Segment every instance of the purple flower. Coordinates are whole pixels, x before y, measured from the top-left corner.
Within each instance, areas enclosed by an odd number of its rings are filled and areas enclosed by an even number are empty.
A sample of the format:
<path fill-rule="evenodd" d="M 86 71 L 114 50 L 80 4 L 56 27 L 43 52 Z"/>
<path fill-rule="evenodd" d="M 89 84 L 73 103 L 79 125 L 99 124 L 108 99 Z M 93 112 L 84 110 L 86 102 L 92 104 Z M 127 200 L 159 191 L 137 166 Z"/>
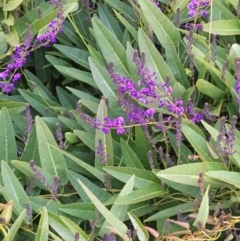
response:
<path fill-rule="evenodd" d="M 4 93 L 8 93 L 12 92 L 13 88 L 14 90 L 14 85 L 11 83 L 4 81 L 2 82 L 0 82 L 0 88 Z"/>
<path fill-rule="evenodd" d="M 155 113 L 155 110 L 153 108 L 149 108 L 149 109 L 145 111 L 145 116 L 151 118 L 152 118 Z"/>
<path fill-rule="evenodd" d="M 188 4 L 187 6 L 189 11 L 188 13 L 190 17 L 195 17 L 197 15 L 198 11 L 202 17 L 206 17 L 207 15 L 206 7 L 207 8 L 209 4 L 209 1 L 207 0 L 191 0 Z"/>
<path fill-rule="evenodd" d="M 13 77 L 12 79 L 13 83 L 17 82 L 21 77 L 20 73 L 16 73 Z"/>

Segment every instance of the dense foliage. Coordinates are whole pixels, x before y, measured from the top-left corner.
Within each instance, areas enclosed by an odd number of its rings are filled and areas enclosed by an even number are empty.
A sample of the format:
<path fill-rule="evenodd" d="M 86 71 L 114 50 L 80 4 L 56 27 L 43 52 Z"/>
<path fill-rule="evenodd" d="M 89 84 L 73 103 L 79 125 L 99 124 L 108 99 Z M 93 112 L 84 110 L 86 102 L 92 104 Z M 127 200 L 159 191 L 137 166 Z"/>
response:
<path fill-rule="evenodd" d="M 0 1 L 0 102 L 0 159 L 1 163 L 0 180 L 0 239 L 6 241 L 24 240 L 28 241 L 129 240 L 240 240 L 240 219 L 239 215 L 240 187 L 240 135 L 238 118 L 240 110 L 240 60 L 239 33 L 240 1 L 234 0 L 88 0 L 29 0 Z"/>

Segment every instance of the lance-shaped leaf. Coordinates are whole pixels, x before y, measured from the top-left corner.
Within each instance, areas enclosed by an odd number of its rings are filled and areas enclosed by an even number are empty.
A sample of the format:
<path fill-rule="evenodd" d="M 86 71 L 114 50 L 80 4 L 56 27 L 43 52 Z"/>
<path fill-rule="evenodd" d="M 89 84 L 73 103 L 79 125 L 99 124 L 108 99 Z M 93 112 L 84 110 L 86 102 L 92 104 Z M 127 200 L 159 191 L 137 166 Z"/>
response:
<path fill-rule="evenodd" d="M 225 20 L 220 20 L 211 22 L 204 24 L 203 25 L 203 31 L 213 34 L 225 36 L 238 35 L 240 34 L 240 27 L 238 19 L 229 19 Z"/>
<path fill-rule="evenodd" d="M 12 225 L 8 232 L 8 234 L 6 240 L 9 241 L 14 241 L 15 239 L 15 237 L 18 231 L 21 226 L 24 219 L 26 215 L 26 210 L 24 209 L 13 224 Z"/>
<path fill-rule="evenodd" d="M 54 231 L 64 240 L 74 240 L 74 234 L 70 231 L 68 229 L 65 224 L 59 216 L 54 213 L 50 212 L 48 212 L 48 214 L 49 224 Z"/>
<path fill-rule="evenodd" d="M 140 241 L 144 241 L 149 240 L 149 234 L 147 230 L 142 223 L 134 214 L 128 213 L 130 219 L 134 227 L 137 231 L 137 235 Z"/>
<path fill-rule="evenodd" d="M 0 160 L 4 160 L 7 162 L 8 162 L 14 159 L 17 159 L 17 147 L 15 139 L 15 135 L 13 125 L 7 109 L 8 108 L 4 107 L 1 109 L 0 116 L 0 124 L 1 122 L 0 129 Z"/>
<path fill-rule="evenodd" d="M 121 181 L 126 183 L 132 175 L 136 175 L 135 180 L 134 186 L 138 188 L 144 187 L 150 184 L 155 183 L 159 183 L 159 181 L 154 175 L 152 172 L 147 170 L 134 168 L 124 167 L 104 167 L 104 171 L 105 170 L 112 176 L 116 178 Z"/>
<path fill-rule="evenodd" d="M 110 226 L 114 228 L 117 232 L 120 237 L 124 240 L 128 240 L 128 239 L 125 234 L 126 234 L 128 229 L 127 226 L 114 215 L 101 203 L 89 189 L 79 180 L 79 184 L 81 185 L 85 192 L 91 200 L 91 201 L 95 206 L 98 210 L 105 218 L 111 225 Z"/>
<path fill-rule="evenodd" d="M 114 67 L 115 71 L 122 75 L 128 76 L 127 64 L 126 59 L 126 52 L 123 46 L 119 41 L 115 35 L 106 27 L 104 26 L 102 22 L 101 22 L 95 18 L 93 18 L 92 22 L 93 24 L 94 34 L 100 48 L 105 59 L 108 64 L 112 61 L 114 63 Z"/>
<path fill-rule="evenodd" d="M 171 181 L 172 183 L 173 184 L 169 184 L 174 188 L 179 187 L 177 186 L 182 184 L 187 185 L 194 186 L 198 187 L 198 183 L 199 173 L 202 172 L 218 170 L 226 170 L 226 168 L 223 164 L 215 162 L 208 162 L 204 163 L 199 163 L 185 164 L 176 166 L 160 171 L 156 174 L 162 181 L 167 182 Z M 212 178 L 206 177 L 204 177 L 205 182 L 204 183 L 205 187 L 206 186 L 211 183 L 211 186 L 219 188 L 224 184 Z"/>
<path fill-rule="evenodd" d="M 189 87 L 189 82 L 187 77 L 183 66 L 179 58 L 176 50 L 174 46 L 176 44 L 180 41 L 180 33 L 174 25 L 163 12 L 158 9 L 155 4 L 148 0 L 138 0 L 141 7 L 143 14 L 156 35 L 158 39 L 165 49 L 166 56 L 166 60 L 172 72 L 175 77 L 180 83 L 186 87 Z"/>
<path fill-rule="evenodd" d="M 94 80 L 96 83 L 98 87 L 103 94 L 105 98 L 108 98 L 109 102 L 109 106 L 116 112 L 118 111 L 115 111 L 120 109 L 120 108 L 118 104 L 118 99 L 115 90 L 116 88 L 106 69 L 93 58 L 91 57 L 89 57 L 89 62 Z"/>
<path fill-rule="evenodd" d="M 104 182 L 105 178 L 104 180 L 104 172 L 101 171 L 93 167 L 87 163 L 81 160 L 65 151 L 61 150 L 59 150 L 58 146 L 57 148 L 53 146 L 49 146 L 52 148 L 56 150 L 57 150 L 76 163 L 82 168 L 85 169 L 90 176 L 95 176 L 95 177 L 103 182 Z"/>
<path fill-rule="evenodd" d="M 30 206 L 30 202 L 26 193 L 23 188 L 18 179 L 15 175 L 12 170 L 5 161 L 1 161 L 1 170 L 3 185 L 3 187 L 1 187 L 3 195 L 7 201 L 13 200 L 14 205 L 13 209 L 17 216 L 20 215 L 25 208 L 25 204 L 28 203 Z M 25 221 L 28 222 L 26 218 L 25 217 Z"/>
<path fill-rule="evenodd" d="M 144 32 L 141 28 L 138 32 L 138 37 L 139 45 L 141 52 L 145 52 L 145 64 L 152 72 L 156 72 L 158 78 L 157 81 L 159 83 L 165 82 L 166 76 L 170 76 L 170 84 L 172 85 L 176 82 L 175 78 L 166 62 L 164 60 L 162 56 L 149 38 Z"/>
<path fill-rule="evenodd" d="M 126 205 L 138 203 L 147 200 L 149 200 L 155 197 L 165 196 L 167 194 L 166 192 L 162 190 L 161 185 L 158 184 L 160 183 L 153 183 L 145 187 L 137 189 L 137 190 L 123 197 L 119 197 L 116 201 L 117 204 Z"/>
<path fill-rule="evenodd" d="M 210 152 L 207 146 L 207 142 L 205 138 L 200 135 L 193 129 L 189 126 L 187 124 L 183 123 L 182 126 L 182 131 L 185 136 L 195 150 L 198 154 L 202 160 L 202 161 L 207 162 L 211 162 L 215 161 Z"/>
<path fill-rule="evenodd" d="M 210 186 L 209 184 L 205 192 L 202 200 L 201 205 L 199 209 L 198 214 L 196 218 L 196 219 L 193 224 L 194 226 L 199 227 L 199 225 L 203 225 L 201 226 L 205 227 L 205 223 L 206 224 L 209 213 L 209 190 Z"/>
<path fill-rule="evenodd" d="M 128 195 L 133 191 L 135 177 L 134 175 L 130 177 L 130 178 L 121 191 L 118 196 L 115 202 L 111 208 L 110 212 L 117 218 L 122 221 L 123 221 L 127 213 L 128 207 L 128 205 L 123 205 L 118 202 L 118 200 Z M 99 233 L 101 234 L 99 235 L 104 235 L 104 233 L 108 233 L 108 231 L 107 226 L 111 226 L 111 222 L 108 221 L 110 220 L 106 220 L 103 224 L 101 229 Z"/>
<path fill-rule="evenodd" d="M 48 234 L 49 226 L 48 215 L 46 207 L 43 207 L 42 211 L 41 212 L 41 216 L 38 227 L 36 235 L 35 241 L 48 241 Z"/>
<path fill-rule="evenodd" d="M 80 174 L 70 170 L 67 170 L 67 174 L 70 181 L 73 186 L 83 201 L 84 202 L 86 203 L 91 201 L 82 188 L 79 184 L 78 181 L 78 179 L 82 181 L 95 195 L 101 202 L 105 202 L 111 198 L 112 196 L 110 193 L 104 190 L 100 187 L 96 185 L 92 182 L 90 181 L 82 175 L 80 175 Z"/>
<path fill-rule="evenodd" d="M 96 218 L 96 211 L 95 207 L 93 203 L 74 203 L 70 204 L 67 204 L 59 206 L 59 210 L 70 215 L 74 217 L 76 217 L 80 218 L 84 220 L 95 220 Z"/>
<path fill-rule="evenodd" d="M 89 240 L 88 237 L 88 235 L 75 223 L 71 220 L 63 216 L 60 216 L 61 219 L 70 231 L 75 234 L 78 233 L 79 235 L 79 239 L 80 241 L 84 241 Z"/>
<path fill-rule="evenodd" d="M 137 155 L 134 151 L 129 145 L 122 137 L 120 140 L 121 149 L 124 160 L 124 161 L 127 167 L 132 167 L 142 169 L 144 169 L 144 167 L 139 159 Z"/>
<path fill-rule="evenodd" d="M 67 180 L 67 178 L 65 170 L 67 167 L 63 154 L 56 149 L 50 148 L 49 144 L 50 145 L 54 147 L 58 148 L 58 146 L 52 133 L 49 129 L 48 127 L 42 119 L 38 116 L 37 116 L 35 120 L 38 144 L 39 154 L 40 156 L 41 166 L 48 170 L 52 175 L 55 175 L 59 177 L 62 184 L 66 184 Z"/>

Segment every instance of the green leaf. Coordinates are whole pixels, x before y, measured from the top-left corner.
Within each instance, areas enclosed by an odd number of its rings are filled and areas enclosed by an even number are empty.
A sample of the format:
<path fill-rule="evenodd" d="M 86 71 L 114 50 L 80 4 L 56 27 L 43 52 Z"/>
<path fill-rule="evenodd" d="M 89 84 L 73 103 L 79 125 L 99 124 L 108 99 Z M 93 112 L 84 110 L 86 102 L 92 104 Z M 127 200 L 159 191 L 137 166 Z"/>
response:
<path fill-rule="evenodd" d="M 122 222 L 107 209 L 95 196 L 79 179 L 79 184 L 81 185 L 85 192 L 91 200 L 91 201 L 95 206 L 98 210 L 105 218 L 115 230 L 117 230 L 119 236 L 124 240 L 128 240 L 126 236 L 126 234 L 128 229 L 126 225 Z"/>
<path fill-rule="evenodd" d="M 56 89 L 58 96 L 60 102 L 62 106 L 68 108 L 72 109 L 76 107 L 76 98 L 74 98 L 68 93 L 63 89 L 61 87 L 57 86 Z"/>
<path fill-rule="evenodd" d="M 194 203 L 192 202 L 188 202 L 190 203 L 185 203 L 180 205 L 174 206 L 173 207 L 164 209 L 157 213 L 147 218 L 144 222 L 149 222 L 154 221 L 160 219 L 164 219 L 168 218 L 172 216 L 174 216 L 180 211 L 178 210 L 182 210 L 183 213 L 190 212 L 188 211 L 194 210 Z"/>
<path fill-rule="evenodd" d="M 95 144 L 94 139 L 95 141 L 95 133 L 87 132 L 86 131 L 74 130 L 73 133 L 77 136 L 78 136 L 79 139 L 92 150 L 95 151 Z"/>
<path fill-rule="evenodd" d="M 189 148 L 183 143 L 182 142 L 180 150 L 181 160 L 182 163 L 185 164 L 189 163 L 188 155 L 192 156 L 193 154 Z M 172 147 L 173 147 L 174 150 L 176 155 L 178 155 L 179 148 L 176 146 L 176 142 L 175 135 L 173 133 L 169 132 L 168 133 L 167 132 L 168 136 L 168 137 Z"/>
<path fill-rule="evenodd" d="M 35 68 L 36 74 L 38 78 L 45 82 L 46 81 L 50 79 L 51 79 L 51 71 L 49 67 L 46 67 L 48 63 L 45 57 L 45 52 L 43 48 L 36 48 L 33 53 L 35 62 Z"/>
<path fill-rule="evenodd" d="M 223 2 L 214 1 L 213 4 L 213 12 L 212 17 L 215 19 L 211 19 L 214 21 L 224 19 L 236 19 L 236 16 L 230 11 L 229 10 Z M 217 13 L 219 14 L 216 14 Z"/>
<path fill-rule="evenodd" d="M 213 34 L 226 36 L 239 35 L 240 33 L 240 29 L 239 20 L 237 19 L 229 19 L 225 20 L 220 20 L 211 22 L 204 24 L 203 25 L 203 31 L 206 32 Z"/>
<path fill-rule="evenodd" d="M 1 100 L 0 101 L 0 109 L 4 108 L 3 107 L 7 108 L 9 114 L 11 117 L 11 115 L 20 113 L 25 110 L 26 106 L 25 108 L 25 103 L 21 102 L 18 102 L 10 100 L 3 99 Z"/>
<path fill-rule="evenodd" d="M 193 224 L 196 227 L 198 227 L 200 222 L 200 224 L 204 227 L 202 228 L 204 228 L 208 218 L 209 212 L 209 190 L 210 186 L 209 184 L 205 192 L 202 200 L 201 205 L 198 212 L 196 219 Z"/>
<path fill-rule="evenodd" d="M 30 92 L 26 90 L 20 89 L 18 90 L 22 96 L 27 102 L 28 103 L 37 111 L 42 115 L 44 116 L 48 115 L 55 116 L 56 118 L 57 114 L 49 108 L 51 107 L 49 106 L 59 106 L 58 104 L 35 93 Z"/>
<path fill-rule="evenodd" d="M 31 88 L 32 92 L 34 92 L 40 96 L 46 99 L 49 99 L 57 103 L 57 101 L 56 99 L 48 89 L 42 82 L 42 81 L 33 74 L 27 70 L 25 68 L 24 73 L 26 79 L 27 79 L 29 87 Z M 53 103 L 50 103 L 50 105 L 53 105 Z"/>
<path fill-rule="evenodd" d="M 86 83 L 96 88 L 97 86 L 94 81 L 92 77 L 92 74 L 88 72 L 79 70 L 75 68 L 67 67 L 66 66 L 54 65 L 55 68 L 60 72 L 65 75 L 69 76 L 75 80 L 78 80 L 84 83 Z"/>
<path fill-rule="evenodd" d="M 43 207 L 42 211 L 41 212 L 41 216 L 38 227 L 36 235 L 35 241 L 48 241 L 48 236 L 49 226 L 48 215 L 46 207 Z"/>
<path fill-rule="evenodd" d="M 7 47 L 8 47 L 5 35 L 3 32 L 0 32 L 0 55 L 6 54 L 4 53 L 7 51 Z"/>
<path fill-rule="evenodd" d="M 81 66 L 87 69 L 91 69 L 90 68 L 88 61 L 89 54 L 88 52 L 78 48 L 71 47 L 64 45 L 55 44 L 54 47 L 56 48 L 62 53 L 70 59 Z"/>
<path fill-rule="evenodd" d="M 23 188 L 18 179 L 13 172 L 6 162 L 2 161 L 1 164 L 1 170 L 3 186 L 1 192 L 2 190 L 3 195 L 7 201 L 13 200 L 14 204 L 13 209 L 17 216 L 18 216 L 22 213 L 25 208 L 25 204 L 28 203 L 31 210 L 31 207 L 30 202 L 26 193 Z M 26 217 L 25 220 L 27 220 Z"/>
<path fill-rule="evenodd" d="M 29 136 L 28 144 L 25 148 L 25 152 L 23 152 L 21 159 L 21 161 L 27 162 L 31 162 L 29 161 L 34 160 L 35 164 L 40 166 L 40 160 L 38 148 L 37 138 L 36 133 L 36 129 L 35 125 L 34 125 L 30 133 L 31 133 L 30 138 Z"/>
<path fill-rule="evenodd" d="M 80 166 L 80 167 L 84 169 L 88 172 L 90 176 L 94 176 L 99 180 L 103 182 L 104 182 L 105 178 L 104 177 L 104 172 L 101 171 L 95 168 L 81 160 L 70 154 L 69 153 L 59 149 L 58 147 L 51 146 L 49 147 L 53 148 L 64 155 L 69 158 Z"/>
<path fill-rule="evenodd" d="M 54 237 L 54 241 L 64 241 L 57 236 L 57 234 L 56 236 L 53 232 L 49 231 L 48 232 L 53 239 Z"/>
<path fill-rule="evenodd" d="M 222 181 L 235 186 L 236 187 L 240 189 L 240 174 L 238 172 L 228 171 L 222 171 L 218 170 L 220 171 L 209 171 L 205 173 L 206 176 L 217 179 L 218 180 Z"/>
<path fill-rule="evenodd" d="M 185 136 L 188 140 L 194 149 L 198 154 L 204 163 L 205 162 L 213 162 L 214 160 L 207 146 L 207 142 L 205 138 L 204 138 L 200 135 L 194 130 L 189 126 L 187 124 L 183 123 L 182 126 L 182 131 Z"/>
<path fill-rule="evenodd" d="M 89 240 L 88 237 L 88 235 L 75 223 L 69 219 L 63 216 L 60 216 L 61 219 L 70 231 L 75 234 L 78 233 L 80 237 L 79 236 L 80 240 L 85 240 L 85 241 Z"/>
<path fill-rule="evenodd" d="M 172 6 L 171 6 L 174 12 L 176 12 L 178 8 L 182 11 L 185 7 L 189 1 L 187 0 L 177 0 L 174 2 L 172 2 Z"/>
<path fill-rule="evenodd" d="M 5 239 L 8 241 L 14 241 L 15 239 L 15 237 L 18 231 L 21 226 L 24 219 L 26 215 L 26 210 L 24 209 L 13 224 L 12 225 L 10 229 L 8 231 L 7 237 Z"/>
<path fill-rule="evenodd" d="M 155 177 L 151 171 L 141 169 L 125 167 L 104 167 L 104 171 L 105 169 L 110 175 L 123 182 L 126 183 L 132 175 L 136 175 L 135 180 L 134 186 L 138 188 L 141 188 L 149 185 L 153 183 L 159 183 L 159 180 Z"/>
<path fill-rule="evenodd" d="M 149 142 L 141 127 L 140 126 L 136 126 L 135 129 L 135 150 L 137 150 L 136 153 L 141 161 L 141 162 L 145 169 L 150 169 L 150 165 L 148 159 L 148 152 L 151 151 L 153 155 L 154 165 L 155 163 L 155 168 L 158 168 L 157 162 L 152 147 Z"/>
<path fill-rule="evenodd" d="M 58 215 L 55 214 L 51 212 L 48 212 L 49 224 L 54 231 L 64 240 L 74 240 L 74 234 L 70 231 L 68 229 L 65 224 Z"/>
<path fill-rule="evenodd" d="M 225 93 L 219 88 L 205 80 L 201 79 L 199 79 L 196 84 L 198 90 L 204 94 L 214 99 L 215 100 L 222 98 Z"/>
<path fill-rule="evenodd" d="M 64 135 L 66 140 L 71 144 L 77 143 L 79 141 L 77 137 L 74 133 L 70 132 L 65 132 L 65 134 Z"/>
<path fill-rule="evenodd" d="M 15 135 L 13 125 L 7 109 L 8 108 L 4 107 L 1 109 L 0 116 L 0 124 L 1 122 L 0 129 L 0 160 L 4 160 L 7 162 L 8 162 L 14 159 L 17 159 L 17 147 L 15 139 Z"/>
<path fill-rule="evenodd" d="M 99 15 L 100 19 L 103 24 L 116 35 L 117 39 L 122 39 L 123 37 L 123 32 L 118 23 L 111 12 L 108 9 L 107 5 L 99 4 L 98 3 L 98 7 Z"/>
<path fill-rule="evenodd" d="M 83 103 L 87 108 L 91 110 L 95 113 L 97 113 L 97 110 L 100 100 L 92 95 L 83 91 L 81 91 L 77 89 L 69 87 L 65 87 L 75 95 L 82 101 L 87 101 L 89 102 L 87 103 L 92 102 L 92 105 L 94 105 L 94 108 L 92 108 L 83 102 Z M 76 106 L 76 101 L 74 103 Z"/>
<path fill-rule="evenodd" d="M 49 190 L 45 185 L 41 183 L 37 177 L 35 177 L 35 175 L 31 169 L 29 162 L 26 162 L 14 160 L 10 163 L 15 167 L 27 177 L 29 178 L 33 178 L 34 182 L 34 184 L 44 190 Z M 53 185 L 54 178 L 53 175 L 48 172 L 47 169 L 38 167 L 35 163 L 35 168 L 41 172 L 46 179 L 46 183 L 49 183 L 49 185 Z"/>
<path fill-rule="evenodd" d="M 130 42 L 127 42 L 127 53 L 126 51 L 127 58 L 127 62 L 130 75 L 132 80 L 136 83 L 139 79 L 139 75 L 137 73 L 138 71 L 136 66 L 134 62 L 133 63 L 134 50 Z"/>
<path fill-rule="evenodd" d="M 12 0 L 3 5 L 3 11 L 11 11 L 16 9 L 23 1 L 24 0 Z"/>
<path fill-rule="evenodd" d="M 95 207 L 93 203 L 75 203 L 71 204 L 61 205 L 59 207 L 59 210 L 72 216 L 80 218 L 84 220 L 95 220 L 96 218 L 96 211 Z"/>
<path fill-rule="evenodd" d="M 95 167 L 99 169 L 102 169 L 104 163 L 99 162 L 101 161 L 101 157 L 98 153 L 99 143 L 100 140 L 102 142 L 102 146 L 104 149 L 102 150 L 106 157 L 106 165 L 112 166 L 114 165 L 113 160 L 113 148 L 111 132 L 107 133 L 109 134 L 104 134 L 102 130 L 97 129 L 96 131 L 95 140 Z M 104 99 L 102 99 L 98 107 L 97 118 L 97 119 L 100 123 L 104 123 L 104 118 L 108 116 L 107 109 L 107 107 Z"/>
<path fill-rule="evenodd" d="M 113 9 L 114 12 L 117 17 L 121 23 L 125 26 L 126 30 L 128 30 L 130 34 L 134 37 L 135 40 L 137 40 L 137 31 L 124 17 L 115 10 Z M 121 39 L 120 37 L 117 39 Z"/>
<path fill-rule="evenodd" d="M 172 188 L 177 189 L 178 184 L 182 184 L 187 185 L 194 186 L 198 187 L 198 183 L 199 173 L 201 172 L 205 172 L 215 170 L 226 170 L 226 168 L 223 164 L 215 162 L 207 162 L 205 163 L 201 163 L 185 164 L 177 166 L 172 167 L 161 171 L 157 172 L 156 176 L 158 177 L 164 182 L 169 185 L 169 181 L 173 182 L 170 184 Z M 209 183 L 213 187 L 218 188 L 222 186 L 222 183 L 215 180 L 211 178 L 205 177 L 204 178 L 204 184 L 206 187 Z"/>
<path fill-rule="evenodd" d="M 136 20 L 136 15 L 133 8 L 125 3 L 119 0 L 105 0 L 105 2 L 107 2 L 110 6 L 118 11 L 126 17 L 129 22 L 135 22 Z"/>
<path fill-rule="evenodd" d="M 173 75 L 171 70 L 167 64 L 164 60 L 162 56 L 152 42 L 144 32 L 141 28 L 140 28 L 138 32 L 138 38 L 140 50 L 141 52 L 145 52 L 145 65 L 149 68 L 151 72 L 156 72 L 158 78 L 157 82 L 160 83 L 165 82 L 166 76 L 170 76 L 170 84 L 173 85 L 176 81 L 174 75 Z"/>
<path fill-rule="evenodd" d="M 67 174 L 70 181 L 74 188 L 77 192 L 83 201 L 84 202 L 86 203 L 91 201 L 89 198 L 84 192 L 81 186 L 79 185 L 78 180 L 78 179 L 81 180 L 84 185 L 92 191 L 95 195 L 101 202 L 105 202 L 111 198 L 112 196 L 112 195 L 96 185 L 83 176 L 77 173 L 70 170 L 67 170 Z"/>
<path fill-rule="evenodd" d="M 138 203 L 140 202 L 149 200 L 153 198 L 162 196 L 166 195 L 166 192 L 162 190 L 161 185 L 160 187 L 159 183 L 153 183 L 149 185 L 142 188 L 140 188 L 133 192 L 123 197 L 119 197 L 116 201 L 116 204 L 126 205 Z"/>
<path fill-rule="evenodd" d="M 137 231 L 137 235 L 140 241 L 144 241 L 149 240 L 149 234 L 148 232 L 142 223 L 134 214 L 128 213 L 130 219 L 133 225 L 134 229 L 138 230 Z"/>
<path fill-rule="evenodd" d="M 127 167 L 132 167 L 140 169 L 144 169 L 144 167 L 136 154 L 129 145 L 122 137 L 120 140 L 120 143 L 123 157 L 124 159 L 124 163 L 125 163 Z"/>
<path fill-rule="evenodd" d="M 111 109 L 118 111 L 120 108 L 118 104 L 118 99 L 116 94 L 115 91 L 116 88 L 112 80 L 109 75 L 108 71 L 100 65 L 97 61 L 90 57 L 89 60 L 89 62 L 94 80 L 100 91 L 103 93 L 104 97 L 108 98 L 109 102 L 109 107 L 110 105 Z"/>
<path fill-rule="evenodd" d="M 142 15 L 144 15 L 161 44 L 165 49 L 166 56 L 166 60 L 172 72 L 175 77 L 183 86 L 187 87 L 189 86 L 189 82 L 186 75 L 184 68 L 179 58 L 175 48 L 173 44 L 177 44 L 180 41 L 181 37 L 179 32 L 172 22 L 168 18 L 165 14 L 156 7 L 155 4 L 147 0 L 139 0 L 140 7 L 144 10 Z"/>
<path fill-rule="evenodd" d="M 85 38 L 90 44 L 94 45 L 95 44 L 90 33 L 89 27 L 90 25 L 89 13 L 87 8 L 85 7 L 85 3 L 81 2 L 78 1 L 79 6 L 79 10 L 77 11 L 72 15 L 74 24 L 71 21 L 71 25 L 74 27 L 75 31 L 73 32 L 77 32 L 77 40 L 79 43 L 81 39 L 86 46 L 86 44 L 84 40 Z"/>
<path fill-rule="evenodd" d="M 119 41 L 115 35 L 103 25 L 100 21 L 93 17 L 92 21 L 95 37 L 101 50 L 104 57 L 108 65 L 111 62 L 115 63 L 114 64 L 114 70 L 120 74 L 126 76 L 130 75 L 128 73 L 126 59 L 126 52 L 123 46 Z"/>
<path fill-rule="evenodd" d="M 61 184 L 66 184 L 67 180 L 68 180 L 66 174 L 65 170 L 67 167 L 63 154 L 56 149 L 50 148 L 49 144 L 50 145 L 54 147 L 58 148 L 58 146 L 52 133 L 47 126 L 43 120 L 38 116 L 37 116 L 35 120 L 36 125 L 36 129 L 40 159 L 42 167 L 46 168 L 52 175 L 56 175 L 60 178 Z"/>
<path fill-rule="evenodd" d="M 85 48 L 85 46 L 83 42 L 82 42 L 80 38 L 79 40 L 79 36 L 76 32 L 76 29 L 74 27 L 70 22 L 66 21 L 65 22 L 63 26 L 63 32 L 65 36 L 69 39 L 68 43 L 74 44 L 78 47 L 82 49 L 83 48 Z M 75 14 L 72 16 L 75 17 Z"/>
<path fill-rule="evenodd" d="M 111 214 L 112 214 L 121 221 L 124 221 L 124 219 L 127 213 L 128 207 L 128 205 L 126 205 L 120 204 L 118 200 L 128 195 L 133 191 L 135 176 L 133 176 L 135 175 L 131 176 L 125 185 L 122 189 L 113 205 L 112 206 L 110 210 Z M 111 222 L 108 221 L 110 220 L 106 220 L 103 224 L 101 229 L 99 233 L 101 237 L 102 235 L 103 237 L 104 233 L 108 233 L 108 231 L 107 227 L 110 226 L 111 226 Z"/>
<path fill-rule="evenodd" d="M 13 47 L 15 47 L 19 46 L 20 42 L 19 44 L 19 37 L 17 33 L 16 29 L 13 25 L 11 28 L 11 31 L 6 34 L 5 33 L 6 40 L 9 45 Z"/>

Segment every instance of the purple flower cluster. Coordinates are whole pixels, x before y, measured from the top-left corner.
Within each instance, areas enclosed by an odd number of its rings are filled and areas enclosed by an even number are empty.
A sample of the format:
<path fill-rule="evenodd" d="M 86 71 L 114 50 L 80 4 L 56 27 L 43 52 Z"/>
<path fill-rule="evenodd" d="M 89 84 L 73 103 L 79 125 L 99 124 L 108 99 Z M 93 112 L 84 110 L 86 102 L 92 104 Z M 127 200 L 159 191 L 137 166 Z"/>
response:
<path fill-rule="evenodd" d="M 187 115 L 190 121 L 194 123 L 197 123 L 204 119 L 204 115 L 201 113 L 197 113 L 194 108 L 194 103 L 189 99 L 187 102 L 187 104 L 185 108 L 185 112 Z"/>
<path fill-rule="evenodd" d="M 0 72 L 0 77 L 3 81 L 0 82 L 0 90 L 5 93 L 9 93 L 13 91 L 15 83 L 20 80 L 21 74 L 16 71 L 21 68 L 26 62 L 32 46 L 31 43 L 33 39 L 32 32 L 29 24 L 26 24 L 27 33 L 26 34 L 25 39 L 22 45 L 16 47 L 13 53 L 11 62 L 7 64 L 7 66 L 3 72 Z M 62 30 L 62 26 L 64 21 L 63 12 L 63 5 L 62 0 L 51 0 L 49 4 L 56 4 L 58 11 L 56 19 L 52 20 L 48 25 L 48 29 L 45 34 L 41 35 L 36 39 L 36 43 L 33 47 L 35 48 L 43 46 L 47 46 L 51 43 L 55 43 L 57 34 Z"/>
<path fill-rule="evenodd" d="M 27 23 L 26 25 L 27 33 L 24 42 L 21 46 L 16 47 L 13 56 L 12 54 L 12 59 L 11 63 L 8 63 L 6 69 L 2 72 L 0 72 L 0 79 L 2 79 L 5 81 L 0 82 L 0 88 L 2 91 L 6 93 L 10 93 L 14 88 L 14 83 L 15 83 L 20 80 L 21 75 L 20 73 L 16 73 L 16 70 L 20 68 L 25 64 L 27 60 L 27 56 L 29 55 L 29 49 L 31 45 L 32 37 L 32 32 L 29 25 Z M 10 79 L 12 83 L 8 81 L 6 81 L 6 78 Z"/>
<path fill-rule="evenodd" d="M 112 129 L 116 129 L 118 134 L 125 134 L 127 126 L 140 125 L 145 128 L 149 124 L 155 124 L 157 129 L 165 133 L 166 133 L 169 128 L 165 126 L 165 122 L 169 122 L 172 118 L 171 116 L 163 117 L 162 115 L 158 116 L 158 121 L 155 120 L 155 115 L 156 109 L 149 106 L 150 107 L 145 108 L 137 103 L 143 103 L 144 106 L 148 106 L 149 104 L 153 104 L 159 108 L 165 108 L 171 113 L 177 115 L 176 122 L 176 130 L 177 146 L 180 146 L 182 137 L 181 132 L 181 123 L 183 115 L 188 117 L 194 123 L 200 122 L 204 116 L 202 113 L 197 113 L 194 108 L 194 104 L 189 100 L 185 108 L 183 105 L 183 100 L 172 97 L 172 88 L 170 85 L 170 79 L 167 75 L 165 81 L 158 83 L 155 72 L 151 73 L 149 68 L 144 66 L 145 55 L 143 53 L 141 58 L 138 57 L 138 53 L 136 50 L 134 53 L 133 61 L 136 65 L 138 70 L 137 74 L 140 76 L 140 80 L 136 82 L 129 78 L 120 75 L 114 71 L 113 63 L 109 63 L 109 73 L 116 87 L 116 91 L 118 96 L 119 104 L 123 109 L 126 115 L 125 117 L 121 116 L 111 119 L 108 117 L 104 117 L 101 121 L 96 118 L 91 117 L 82 111 L 80 100 L 77 104 L 77 112 L 81 119 L 92 126 L 93 128 L 100 129 L 106 134 Z M 208 112 L 209 116 L 211 116 Z"/>
<path fill-rule="evenodd" d="M 37 42 L 42 43 L 39 45 L 48 46 L 49 46 L 49 43 L 55 43 L 57 34 L 63 30 L 62 27 L 64 22 L 63 9 L 63 1 L 61 0 L 51 0 L 50 3 L 52 5 L 56 5 L 58 9 L 58 12 L 56 18 L 49 23 L 47 31 L 43 34 L 37 37 Z"/>
<path fill-rule="evenodd" d="M 202 17 L 206 17 L 208 14 L 206 8 L 209 6 L 210 2 L 209 0 L 192 0 L 188 3 L 188 7 L 189 13 L 188 11 L 189 16 L 194 17 L 195 17 L 199 12 Z"/>

